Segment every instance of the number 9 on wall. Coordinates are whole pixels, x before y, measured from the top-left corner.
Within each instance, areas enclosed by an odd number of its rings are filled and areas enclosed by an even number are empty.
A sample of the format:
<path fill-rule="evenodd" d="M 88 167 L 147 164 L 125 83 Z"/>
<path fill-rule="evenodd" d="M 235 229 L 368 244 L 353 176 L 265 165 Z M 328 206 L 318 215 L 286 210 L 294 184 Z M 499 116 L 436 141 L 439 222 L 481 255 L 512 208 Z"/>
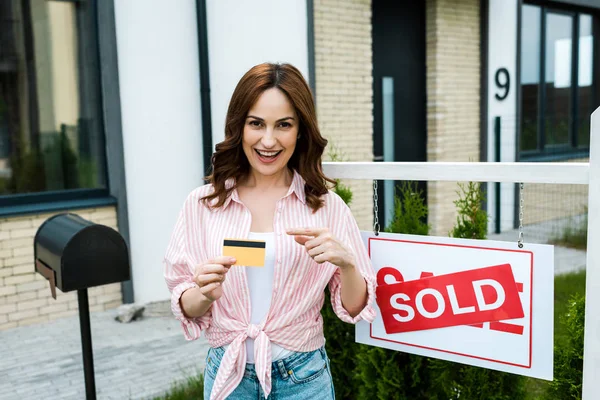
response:
<path fill-rule="evenodd" d="M 495 81 L 497 88 L 505 91 L 502 94 L 498 93 L 495 94 L 495 98 L 500 101 L 504 100 L 508 96 L 510 89 L 510 77 L 509 73 L 507 69 L 503 67 L 498 69 L 495 74 Z"/>

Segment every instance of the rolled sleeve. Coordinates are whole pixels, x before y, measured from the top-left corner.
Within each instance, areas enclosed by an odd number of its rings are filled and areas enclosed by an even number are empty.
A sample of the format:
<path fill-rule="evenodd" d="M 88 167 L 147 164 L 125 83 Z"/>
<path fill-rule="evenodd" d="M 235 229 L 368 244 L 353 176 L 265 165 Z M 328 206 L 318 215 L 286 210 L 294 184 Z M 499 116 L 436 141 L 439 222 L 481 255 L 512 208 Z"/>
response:
<path fill-rule="evenodd" d="M 361 237 L 359 228 L 349 208 L 345 207 L 344 209 L 343 228 L 343 241 L 354 253 L 357 265 L 356 266 L 359 272 L 365 281 L 367 289 L 367 304 L 357 316 L 351 317 L 347 310 L 343 307 L 341 295 L 341 274 L 339 268 L 335 273 L 329 282 L 329 286 L 331 294 L 331 302 L 335 313 L 342 321 L 353 324 L 361 320 L 371 322 L 375 319 L 376 313 L 373 305 L 375 301 L 376 285 L 376 279 L 372 265 Z"/>
<path fill-rule="evenodd" d="M 367 304 L 361 311 L 361 312 L 354 317 L 350 316 L 347 310 L 343 307 L 341 295 L 341 279 L 340 272 L 338 269 L 332 278 L 329 284 L 331 295 L 331 301 L 333 309 L 337 316 L 344 322 L 354 324 L 361 320 L 364 320 L 372 323 L 376 315 L 374 307 L 372 305 L 375 299 L 375 294 L 376 284 L 371 277 L 362 273 L 361 274 L 365 280 L 367 288 Z"/>
<path fill-rule="evenodd" d="M 210 326 L 211 316 L 211 312 L 209 309 L 206 314 L 198 318 L 189 318 L 185 316 L 181 307 L 180 302 L 181 297 L 184 292 L 189 289 L 198 287 L 196 283 L 192 282 L 183 282 L 174 288 L 171 295 L 171 309 L 174 315 L 180 322 L 183 329 L 186 340 L 194 340 L 199 338 L 202 331 L 206 330 Z"/>
<path fill-rule="evenodd" d="M 171 309 L 175 318 L 179 320 L 182 326 L 186 340 L 194 340 L 199 338 L 202 331 L 208 329 L 213 315 L 209 309 L 203 317 L 189 318 L 184 314 L 180 304 L 180 300 L 183 293 L 187 290 L 198 286 L 193 281 L 193 277 L 194 263 L 188 253 L 186 245 L 187 239 L 189 232 L 186 221 L 186 216 L 187 202 L 180 214 L 171 237 L 163 262 L 164 268 L 164 277 L 168 288 L 171 294 Z"/>

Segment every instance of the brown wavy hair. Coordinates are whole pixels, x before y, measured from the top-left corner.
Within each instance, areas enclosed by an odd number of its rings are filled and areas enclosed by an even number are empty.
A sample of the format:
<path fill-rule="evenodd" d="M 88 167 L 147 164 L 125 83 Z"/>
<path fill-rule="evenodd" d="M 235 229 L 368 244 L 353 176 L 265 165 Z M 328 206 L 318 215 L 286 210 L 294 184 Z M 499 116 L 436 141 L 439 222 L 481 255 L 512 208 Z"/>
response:
<path fill-rule="evenodd" d="M 207 205 L 215 199 L 214 208 L 222 207 L 236 185 L 226 188 L 226 181 L 232 177 L 236 183 L 245 178 L 250 171 L 250 165 L 242 146 L 243 128 L 249 111 L 264 91 L 276 87 L 284 93 L 293 106 L 299 119 L 299 138 L 294 152 L 287 165 L 291 170 L 296 170 L 305 181 L 305 198 L 314 213 L 324 204 L 321 198 L 328 190 L 327 183 L 335 183 L 332 179 L 327 178 L 322 171 L 321 161 L 323 153 L 328 141 L 321 136 L 317 122 L 315 107 L 310 88 L 298 69 L 289 64 L 263 63 L 252 68 L 241 78 L 234 91 L 227 111 L 224 141 L 216 145 L 216 150 L 212 157 L 212 172 L 206 179 L 214 186 L 214 192 L 201 199 Z"/>

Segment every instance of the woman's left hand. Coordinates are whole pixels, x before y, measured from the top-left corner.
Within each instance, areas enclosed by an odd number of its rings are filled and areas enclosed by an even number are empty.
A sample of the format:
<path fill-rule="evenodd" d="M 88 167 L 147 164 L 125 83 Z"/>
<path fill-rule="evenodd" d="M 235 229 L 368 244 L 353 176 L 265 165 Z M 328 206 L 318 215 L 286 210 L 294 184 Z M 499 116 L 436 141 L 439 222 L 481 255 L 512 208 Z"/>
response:
<path fill-rule="evenodd" d="M 328 228 L 296 228 L 286 230 L 288 235 L 293 235 L 296 242 L 304 246 L 314 261 L 320 264 L 328 262 L 337 266 L 342 269 L 350 269 L 355 267 L 355 258 L 353 253 L 344 245 L 334 237 Z"/>

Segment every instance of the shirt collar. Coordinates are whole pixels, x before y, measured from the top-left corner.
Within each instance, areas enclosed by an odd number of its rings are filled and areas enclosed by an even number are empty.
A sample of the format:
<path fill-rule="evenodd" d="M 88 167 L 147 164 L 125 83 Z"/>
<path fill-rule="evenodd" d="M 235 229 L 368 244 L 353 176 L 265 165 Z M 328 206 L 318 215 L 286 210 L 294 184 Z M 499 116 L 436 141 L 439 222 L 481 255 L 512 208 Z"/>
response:
<path fill-rule="evenodd" d="M 284 197 L 287 197 L 293 193 L 304 204 L 306 204 L 305 191 L 305 182 L 301 175 L 295 170 L 293 170 L 293 179 L 291 184 L 287 193 Z M 232 200 L 238 203 L 242 203 L 241 202 L 238 195 L 237 189 L 233 186 L 235 186 L 235 182 L 234 178 L 229 178 L 225 184 L 226 189 L 234 187 L 231 193 L 227 198 L 222 208 L 224 210 L 228 207 Z"/>
<path fill-rule="evenodd" d="M 305 182 L 301 175 L 295 170 L 293 170 L 294 175 L 292 183 L 290 187 L 286 196 L 290 195 L 291 193 L 295 193 L 296 197 L 304 204 L 306 204 L 305 191 Z"/>

